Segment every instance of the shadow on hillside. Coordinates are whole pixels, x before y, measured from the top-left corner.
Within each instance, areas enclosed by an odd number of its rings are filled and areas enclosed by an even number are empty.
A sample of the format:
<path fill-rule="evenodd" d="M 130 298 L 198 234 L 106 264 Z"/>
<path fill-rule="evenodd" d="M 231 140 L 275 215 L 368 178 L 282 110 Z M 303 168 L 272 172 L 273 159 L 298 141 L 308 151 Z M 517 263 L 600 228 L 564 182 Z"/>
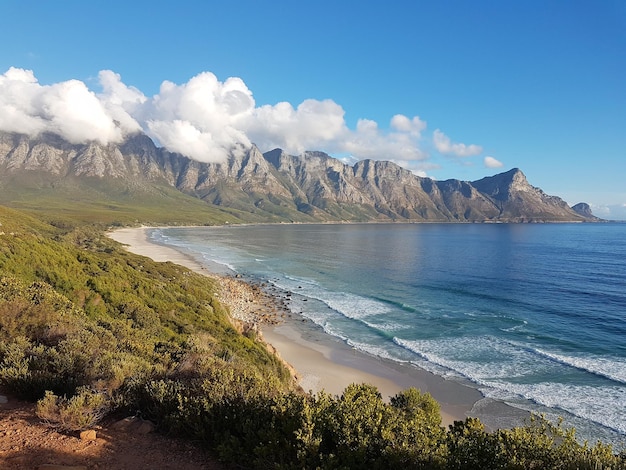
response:
<path fill-rule="evenodd" d="M 77 433 L 62 433 L 48 426 L 36 416 L 34 404 L 19 401 L 9 397 L 8 403 L 0 404 L 0 469 L 37 469 L 56 468 L 47 466 L 56 465 L 60 469 L 70 470 L 87 469 L 135 470 L 140 469 L 222 470 L 226 468 L 201 449 L 184 440 L 166 437 L 157 433 L 142 433 L 124 429 L 116 429 L 113 422 L 97 430 L 97 440 L 81 440 Z"/>
<path fill-rule="evenodd" d="M 44 442 L 28 442 L 29 438 L 22 435 L 14 436 L 8 450 L 0 452 L 0 469 L 44 469 L 52 465 L 68 470 L 97 469 L 134 470 L 146 468 L 193 470 L 221 470 L 227 468 L 212 460 L 209 456 L 190 444 L 155 435 L 138 438 L 131 436 L 113 437 L 102 430 L 99 438 L 92 442 L 81 441 L 78 437 L 49 435 Z M 0 441 L 6 439 L 0 436 Z"/>

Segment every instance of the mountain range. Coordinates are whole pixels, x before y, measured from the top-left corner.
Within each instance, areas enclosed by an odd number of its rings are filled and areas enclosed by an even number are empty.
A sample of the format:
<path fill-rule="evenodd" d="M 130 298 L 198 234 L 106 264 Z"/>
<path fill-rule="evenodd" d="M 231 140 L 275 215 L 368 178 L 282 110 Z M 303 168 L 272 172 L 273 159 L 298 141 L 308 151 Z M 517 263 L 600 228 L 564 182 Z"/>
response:
<path fill-rule="evenodd" d="M 296 157 L 278 149 L 263 153 L 256 147 L 231 153 L 227 161 L 220 163 L 202 163 L 159 147 L 145 134 L 130 135 L 123 143 L 103 145 L 99 143 L 73 144 L 54 134 L 42 134 L 34 138 L 23 134 L 0 132 L 0 204 L 13 205 L 27 192 L 65 190 L 69 187 L 97 185 L 104 196 L 114 198 L 121 187 L 158 199 L 162 187 L 177 191 L 192 199 L 234 214 L 248 214 L 255 220 L 294 222 L 364 221 L 441 222 L 581 222 L 598 221 L 584 202 L 571 207 L 559 197 L 547 195 L 541 189 L 530 185 L 522 171 L 515 169 L 493 176 L 470 182 L 453 179 L 440 181 L 418 176 L 394 163 L 367 159 L 351 166 L 322 152 L 306 152 Z"/>

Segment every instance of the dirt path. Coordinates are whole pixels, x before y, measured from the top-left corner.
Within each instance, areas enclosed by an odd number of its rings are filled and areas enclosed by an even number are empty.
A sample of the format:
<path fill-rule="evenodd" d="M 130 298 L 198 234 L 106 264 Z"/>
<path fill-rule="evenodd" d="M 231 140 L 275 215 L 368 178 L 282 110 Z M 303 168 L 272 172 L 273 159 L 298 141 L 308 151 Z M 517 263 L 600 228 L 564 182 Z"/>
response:
<path fill-rule="evenodd" d="M 35 414 L 34 404 L 21 402 L 9 396 L 8 403 L 0 403 L 0 468 L 4 470 L 12 469 L 71 470 L 103 469 L 118 470 L 166 469 L 195 470 L 221 470 L 225 468 L 217 463 L 202 450 L 188 442 L 162 436 L 154 432 L 144 433 L 138 431 L 136 427 L 125 427 L 115 422 L 107 423 L 97 430 L 96 440 L 82 440 L 77 435 L 58 432 L 41 422 Z M 0 402 L 6 401 L 0 397 Z"/>

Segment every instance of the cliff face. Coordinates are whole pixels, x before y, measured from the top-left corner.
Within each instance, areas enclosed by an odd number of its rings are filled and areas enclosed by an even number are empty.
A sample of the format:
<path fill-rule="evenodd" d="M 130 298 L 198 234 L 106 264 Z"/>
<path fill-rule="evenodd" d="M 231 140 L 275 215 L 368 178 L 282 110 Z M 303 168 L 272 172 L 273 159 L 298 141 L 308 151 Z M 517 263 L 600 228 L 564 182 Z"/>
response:
<path fill-rule="evenodd" d="M 31 172 L 47 175 L 52 179 L 82 178 L 117 179 L 128 180 L 135 185 L 166 184 L 209 203 L 242 211 L 270 214 L 282 220 L 305 221 L 387 221 L 391 220 L 408 221 L 468 222 L 485 221 L 514 222 L 567 221 L 585 221 L 598 220 L 589 212 L 571 210 L 564 201 L 530 185 L 521 171 L 517 169 L 473 182 L 455 180 L 439 181 L 419 177 L 391 162 L 366 160 L 350 166 L 321 152 L 306 152 L 300 156 L 292 156 L 278 149 L 263 154 L 255 147 L 232 155 L 224 163 L 200 163 L 158 147 L 145 135 L 133 135 L 121 144 L 104 146 L 98 144 L 72 145 L 57 136 L 48 134 L 33 138 L 17 134 L 0 133 L 0 181 Z"/>
<path fill-rule="evenodd" d="M 580 215 L 591 221 L 601 221 L 601 219 L 593 215 L 593 214 L 589 205 L 590 204 L 584 203 L 579 203 L 572 206 L 572 210 L 573 210 Z"/>
<path fill-rule="evenodd" d="M 525 176 L 519 169 L 513 169 L 507 172 L 473 182 L 473 186 L 479 191 L 494 201 L 499 211 L 498 218 L 513 221 L 526 222 L 560 220 L 567 214 L 576 213 L 559 197 L 547 195 L 540 189 L 530 185 Z"/>

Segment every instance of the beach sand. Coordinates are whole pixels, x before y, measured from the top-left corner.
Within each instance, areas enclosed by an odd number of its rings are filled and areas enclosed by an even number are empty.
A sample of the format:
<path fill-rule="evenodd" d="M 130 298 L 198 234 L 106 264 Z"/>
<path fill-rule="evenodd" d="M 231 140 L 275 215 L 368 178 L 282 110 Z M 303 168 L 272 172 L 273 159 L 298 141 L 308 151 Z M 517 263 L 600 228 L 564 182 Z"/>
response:
<path fill-rule="evenodd" d="M 277 310 L 278 297 L 271 302 L 259 298 L 258 288 L 235 278 L 211 272 L 203 263 L 176 249 L 151 242 L 147 236 L 148 227 L 119 229 L 108 233 L 111 238 L 127 246 L 127 250 L 160 262 L 170 261 L 205 275 L 219 278 L 222 285 L 220 300 L 230 307 L 232 316 L 244 322 L 260 323 L 263 340 L 273 346 L 281 358 L 295 369 L 299 384 L 304 390 L 315 392 L 323 390 L 334 395 L 340 395 L 347 386 L 353 383 L 366 383 L 376 386 L 385 400 L 410 387 L 429 393 L 441 404 L 442 424 L 446 426 L 470 416 L 478 416 L 488 428 L 516 426 L 525 414 L 502 403 L 487 399 L 476 389 L 452 380 L 448 380 L 414 366 L 402 364 L 372 356 L 354 349 L 344 342 L 323 332 L 319 327 L 297 316 Z M 270 317 L 280 321 L 267 321 Z M 256 296 L 254 301 L 247 297 Z"/>

